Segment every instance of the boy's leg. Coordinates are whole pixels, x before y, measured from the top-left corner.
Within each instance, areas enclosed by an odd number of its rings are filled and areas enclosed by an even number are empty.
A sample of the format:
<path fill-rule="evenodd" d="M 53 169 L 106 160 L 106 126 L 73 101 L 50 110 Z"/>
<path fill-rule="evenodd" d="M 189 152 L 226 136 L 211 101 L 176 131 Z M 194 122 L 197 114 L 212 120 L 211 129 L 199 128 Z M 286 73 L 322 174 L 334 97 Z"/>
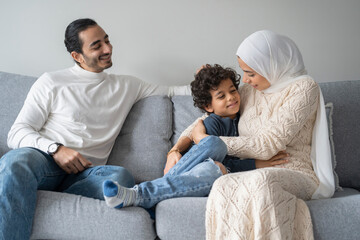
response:
<path fill-rule="evenodd" d="M 172 167 L 166 175 L 176 175 L 181 174 L 187 172 L 193 168 L 198 164 L 209 158 L 215 161 L 222 162 L 227 154 L 227 148 L 225 144 L 219 137 L 213 136 L 208 136 L 200 141 L 197 145 L 192 146 L 192 147 L 178 162 L 174 167 Z"/>
<path fill-rule="evenodd" d="M 38 189 L 45 190 L 55 190 L 66 174 L 53 160 L 48 154 L 44 153 L 39 150 L 31 148 L 20 148 L 9 152 L 0 159 L 0 239 L 29 239 L 31 234 L 32 225 L 36 206 L 37 192 Z"/>
<path fill-rule="evenodd" d="M 127 206 L 140 206 L 144 208 L 150 208 L 154 206 L 159 202 L 166 199 L 180 197 L 202 197 L 208 195 L 215 180 L 222 175 L 220 168 L 215 164 L 213 160 L 209 159 L 197 165 L 188 172 L 177 175 L 172 175 L 168 174 L 161 178 L 151 181 L 141 183 L 133 188 L 125 188 L 113 182 L 109 181 L 104 183 L 104 193 L 108 206 L 120 208 Z"/>
<path fill-rule="evenodd" d="M 76 174 L 68 175 L 63 182 L 59 190 L 60 191 L 68 193 L 75 194 L 97 199 L 104 200 L 103 191 L 102 185 L 105 180 L 111 180 L 117 182 L 123 186 L 128 187 L 134 187 L 135 183 L 134 179 L 130 172 L 124 168 L 119 166 L 103 165 L 105 166 L 98 166 L 89 168 L 80 173 Z"/>

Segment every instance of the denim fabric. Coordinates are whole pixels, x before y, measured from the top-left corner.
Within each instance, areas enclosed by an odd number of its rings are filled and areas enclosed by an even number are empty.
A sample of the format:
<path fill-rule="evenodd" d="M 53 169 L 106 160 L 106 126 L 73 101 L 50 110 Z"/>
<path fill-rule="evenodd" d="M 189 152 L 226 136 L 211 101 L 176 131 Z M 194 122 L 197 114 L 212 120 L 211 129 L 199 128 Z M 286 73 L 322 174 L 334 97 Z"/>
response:
<path fill-rule="evenodd" d="M 159 202 L 166 199 L 178 197 L 202 197 L 208 195 L 215 180 L 222 175 L 220 168 L 213 162 L 216 161 L 222 162 L 227 152 L 226 144 L 219 138 L 214 136 L 208 136 L 200 141 L 198 145 L 194 145 L 164 177 L 141 183 L 134 187 L 137 191 L 137 196 L 135 205 L 147 208 L 151 208 Z"/>
<path fill-rule="evenodd" d="M 68 193 L 77 194 L 98 199 L 103 199 L 102 188 L 102 184 L 105 179 L 111 179 L 125 186 L 130 187 L 134 186 L 134 180 L 132 176 L 126 169 L 116 166 L 99 166 L 87 169 L 80 173 L 69 175 L 59 167 L 51 156 L 39 150 L 32 148 L 20 148 L 9 152 L 0 159 L 0 194 L 1 198 L 0 203 L 0 239 L 30 239 L 32 224 L 36 206 L 37 190 L 63 191 Z"/>

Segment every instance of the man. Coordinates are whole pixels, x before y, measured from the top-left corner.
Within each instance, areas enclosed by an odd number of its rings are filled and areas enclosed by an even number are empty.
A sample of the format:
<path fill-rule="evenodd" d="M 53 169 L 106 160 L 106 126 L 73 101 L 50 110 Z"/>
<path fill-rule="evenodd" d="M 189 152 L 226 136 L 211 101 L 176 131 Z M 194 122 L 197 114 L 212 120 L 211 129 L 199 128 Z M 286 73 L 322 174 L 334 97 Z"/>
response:
<path fill-rule="evenodd" d="M 8 146 L 14 149 L 6 154 L 0 161 L 0 239 L 29 239 L 36 205 L 36 196 L 37 190 L 46 190 L 59 191 L 81 195 L 98 199 L 103 199 L 102 184 L 105 179 L 110 179 L 118 182 L 125 186 L 131 187 L 135 184 L 132 175 L 124 168 L 117 166 L 105 166 L 116 138 L 132 105 L 140 99 L 152 95 L 190 94 L 189 87 L 163 87 L 151 85 L 131 76 L 121 76 L 109 74 L 102 71 L 112 66 L 112 46 L 106 33 L 96 22 L 90 19 L 77 19 L 67 27 L 65 34 L 65 44 L 68 51 L 76 63 L 74 67 L 54 72 L 43 74 L 34 84 L 30 90 L 23 107 L 8 134 Z"/>

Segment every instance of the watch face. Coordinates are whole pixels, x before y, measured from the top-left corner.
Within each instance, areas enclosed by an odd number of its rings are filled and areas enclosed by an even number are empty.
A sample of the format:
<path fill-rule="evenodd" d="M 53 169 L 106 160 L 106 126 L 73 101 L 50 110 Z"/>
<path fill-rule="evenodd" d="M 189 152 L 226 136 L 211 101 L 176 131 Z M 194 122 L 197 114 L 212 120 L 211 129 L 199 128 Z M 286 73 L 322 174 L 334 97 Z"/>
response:
<path fill-rule="evenodd" d="M 48 151 L 51 153 L 57 152 L 56 151 L 58 147 L 58 145 L 54 143 L 50 145 Z"/>

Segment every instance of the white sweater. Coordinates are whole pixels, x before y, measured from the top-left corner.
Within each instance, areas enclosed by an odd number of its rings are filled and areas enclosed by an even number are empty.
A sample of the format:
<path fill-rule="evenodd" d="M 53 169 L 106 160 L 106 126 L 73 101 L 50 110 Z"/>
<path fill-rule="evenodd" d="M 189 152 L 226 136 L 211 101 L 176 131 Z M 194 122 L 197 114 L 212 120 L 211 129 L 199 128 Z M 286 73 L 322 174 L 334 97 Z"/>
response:
<path fill-rule="evenodd" d="M 64 70 L 43 74 L 33 85 L 28 94 L 23 107 L 8 134 L 8 146 L 13 149 L 23 147 L 33 147 L 46 152 L 50 143 L 59 142 L 72 149 L 76 150 L 95 165 L 105 165 L 115 141 L 130 110 L 135 102 L 145 97 L 153 95 L 187 95 L 191 94 L 189 86 L 177 87 L 156 86 L 149 84 L 131 76 L 108 74 L 104 72 L 98 73 L 89 72 L 76 65 Z"/>

